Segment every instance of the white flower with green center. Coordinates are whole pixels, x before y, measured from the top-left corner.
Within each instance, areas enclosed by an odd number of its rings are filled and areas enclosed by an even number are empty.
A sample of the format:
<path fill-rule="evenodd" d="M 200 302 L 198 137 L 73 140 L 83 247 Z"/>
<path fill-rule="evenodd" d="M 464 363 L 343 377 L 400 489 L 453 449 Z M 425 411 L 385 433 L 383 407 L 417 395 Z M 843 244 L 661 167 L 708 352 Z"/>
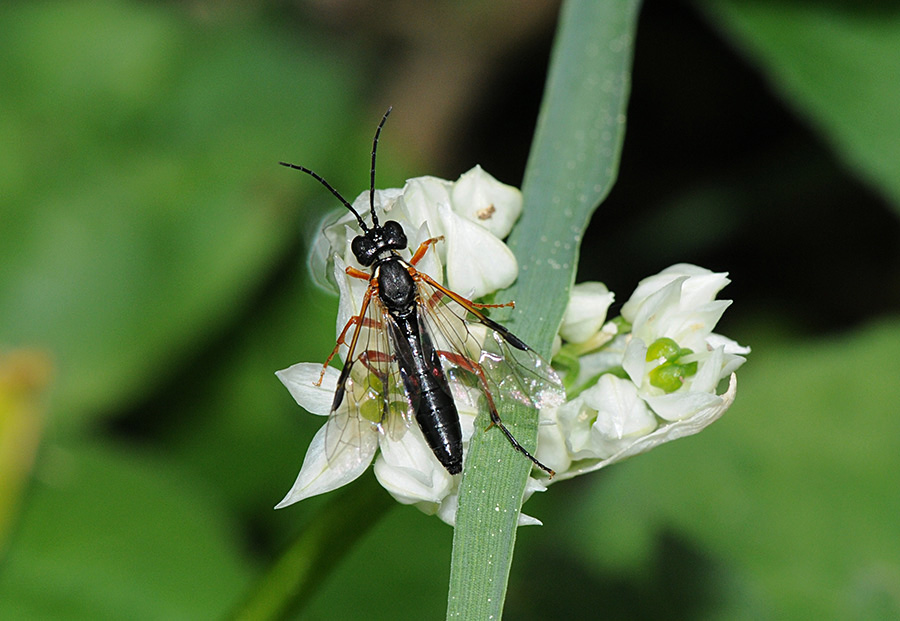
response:
<path fill-rule="evenodd" d="M 714 299 L 728 282 L 727 275 L 680 263 L 640 282 L 633 296 L 623 305 L 621 318 L 604 323 L 611 297 L 599 282 L 575 285 L 560 333 L 564 343 L 555 359 L 568 371 L 565 382 L 571 398 L 564 406 L 542 410 L 536 457 L 559 473 L 552 482 L 591 472 L 674 439 L 697 433 L 720 417 L 730 406 L 736 394 L 735 370 L 745 361 L 744 357 L 750 350 L 712 331 L 731 301 Z M 721 395 L 716 392 L 721 380 L 730 376 L 728 387 Z"/>
<path fill-rule="evenodd" d="M 632 325 L 632 337 L 626 348 L 623 367 L 651 408 L 662 418 L 669 421 L 681 420 L 720 403 L 721 399 L 714 392 L 720 380 L 729 376 L 744 362 L 749 349 L 711 331 L 732 301 L 714 299 L 718 292 L 728 284 L 727 274 L 714 272 L 692 265 L 678 264 L 640 282 L 631 299 L 623 306 L 622 317 Z"/>

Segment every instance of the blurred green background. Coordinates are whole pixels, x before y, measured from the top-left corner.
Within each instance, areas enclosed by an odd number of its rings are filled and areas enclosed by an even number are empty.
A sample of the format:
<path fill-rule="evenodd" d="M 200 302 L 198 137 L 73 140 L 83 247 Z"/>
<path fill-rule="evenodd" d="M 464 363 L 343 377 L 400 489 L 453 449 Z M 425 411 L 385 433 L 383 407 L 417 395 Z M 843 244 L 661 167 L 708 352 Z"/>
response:
<path fill-rule="evenodd" d="M 380 146 L 379 187 L 397 187 L 408 177 L 430 174 L 453 179 L 477 163 L 506 183 L 520 184 L 540 100 L 558 7 L 556 3 L 371 1 L 215 3 L 98 2 L 6 2 L 0 13 L 0 618 L 220 618 L 240 602 L 289 541 L 311 524 L 331 499 L 315 498 L 275 513 L 272 508 L 292 483 L 320 419 L 300 411 L 272 373 L 295 362 L 323 360 L 332 347 L 337 300 L 311 286 L 305 264 L 308 241 L 334 200 L 310 179 L 276 166 L 283 159 L 314 167 L 351 199 L 367 185 L 370 134 L 387 105 L 395 106 Z M 639 279 L 681 260 L 732 273 L 724 297 L 736 300 L 718 330 L 755 350 L 740 375 L 737 404 L 711 429 L 590 477 L 557 485 L 524 507 L 546 526 L 520 530 L 506 608 L 507 618 L 900 618 L 900 429 L 900 224 L 900 11 L 894 2 L 646 1 L 639 24 L 628 125 L 619 180 L 585 235 L 578 278 L 604 280 L 623 303 Z M 410 508 L 392 508 L 320 584 L 303 618 L 439 619 L 445 612 L 452 529 Z M 368 473 L 349 492 L 367 495 L 375 482 Z"/>

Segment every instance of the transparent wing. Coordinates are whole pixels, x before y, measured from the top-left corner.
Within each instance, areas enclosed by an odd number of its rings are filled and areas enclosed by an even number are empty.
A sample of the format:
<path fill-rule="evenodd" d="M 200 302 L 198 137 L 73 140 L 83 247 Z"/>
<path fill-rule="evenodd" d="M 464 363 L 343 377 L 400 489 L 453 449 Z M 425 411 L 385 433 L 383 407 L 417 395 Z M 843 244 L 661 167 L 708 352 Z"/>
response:
<path fill-rule="evenodd" d="M 390 335 L 391 316 L 386 312 L 377 295 L 369 293 L 360 318 L 348 345 L 348 353 L 340 376 L 325 433 L 325 454 L 330 464 L 345 463 L 357 465 L 363 461 L 370 462 L 378 445 L 378 434 L 387 433 L 396 438 L 405 431 L 412 419 L 413 405 L 404 388 Z"/>
<path fill-rule="evenodd" d="M 503 399 L 510 399 L 536 409 L 561 405 L 565 400 L 565 390 L 559 377 L 548 362 L 504 327 L 489 319 L 468 300 L 441 286 L 420 272 L 419 291 L 421 301 L 420 316 L 435 339 L 435 344 L 446 362 L 445 371 L 451 379 L 456 403 L 477 407 L 481 397 L 486 397 L 490 408 Z"/>

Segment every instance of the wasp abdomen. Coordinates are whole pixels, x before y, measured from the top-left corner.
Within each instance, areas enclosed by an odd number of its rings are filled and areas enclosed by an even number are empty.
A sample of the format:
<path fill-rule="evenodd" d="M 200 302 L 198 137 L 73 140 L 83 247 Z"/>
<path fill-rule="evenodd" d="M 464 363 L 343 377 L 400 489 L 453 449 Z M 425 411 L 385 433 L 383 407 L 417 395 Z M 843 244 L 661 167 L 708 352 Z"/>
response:
<path fill-rule="evenodd" d="M 423 387 L 421 401 L 416 416 L 417 421 L 429 446 L 440 463 L 447 469 L 450 474 L 458 474 L 462 469 L 462 436 L 459 416 L 452 398 L 439 383 L 432 380 L 429 386 Z"/>
<path fill-rule="evenodd" d="M 395 354 L 407 394 L 415 404 L 415 418 L 427 443 L 440 463 L 453 475 L 461 472 L 463 455 L 461 426 L 449 383 L 441 365 L 440 358 L 427 331 L 419 323 L 416 313 L 405 315 L 391 312 L 394 319 L 392 334 L 395 345 Z"/>

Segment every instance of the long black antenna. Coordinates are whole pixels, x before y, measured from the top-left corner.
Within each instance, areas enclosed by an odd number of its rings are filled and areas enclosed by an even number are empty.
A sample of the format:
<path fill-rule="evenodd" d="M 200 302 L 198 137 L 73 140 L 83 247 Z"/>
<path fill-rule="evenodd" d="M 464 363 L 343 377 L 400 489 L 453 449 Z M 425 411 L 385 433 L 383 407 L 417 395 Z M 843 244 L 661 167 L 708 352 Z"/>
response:
<path fill-rule="evenodd" d="M 358 212 L 353 207 L 337 190 L 322 177 L 318 174 L 310 169 L 302 166 L 284 162 L 279 162 L 279 164 L 293 169 L 299 170 L 308 174 L 318 181 L 323 185 L 347 207 L 353 214 L 356 218 L 363 232 L 368 232 L 368 228 Z"/>
<path fill-rule="evenodd" d="M 279 164 L 308 174 L 318 181 L 330 191 L 355 216 L 363 232 L 367 233 L 369 229 L 360 215 L 353 207 L 334 187 L 318 174 L 312 170 L 303 166 L 293 164 L 281 161 Z M 375 211 L 374 204 L 375 180 L 375 169 L 377 145 L 381 131 L 393 107 L 389 107 L 383 116 L 376 130 L 373 142 L 370 179 L 370 210 L 373 222 L 373 228 L 377 229 L 379 225 Z"/>
<path fill-rule="evenodd" d="M 375 211 L 374 203 L 375 185 L 376 155 L 378 142 L 381 131 L 386 121 L 392 110 L 392 106 L 387 109 L 376 130 L 373 142 L 372 156 L 371 161 L 370 186 L 370 210 L 372 217 L 373 227 L 377 229 L 379 225 Z"/>

